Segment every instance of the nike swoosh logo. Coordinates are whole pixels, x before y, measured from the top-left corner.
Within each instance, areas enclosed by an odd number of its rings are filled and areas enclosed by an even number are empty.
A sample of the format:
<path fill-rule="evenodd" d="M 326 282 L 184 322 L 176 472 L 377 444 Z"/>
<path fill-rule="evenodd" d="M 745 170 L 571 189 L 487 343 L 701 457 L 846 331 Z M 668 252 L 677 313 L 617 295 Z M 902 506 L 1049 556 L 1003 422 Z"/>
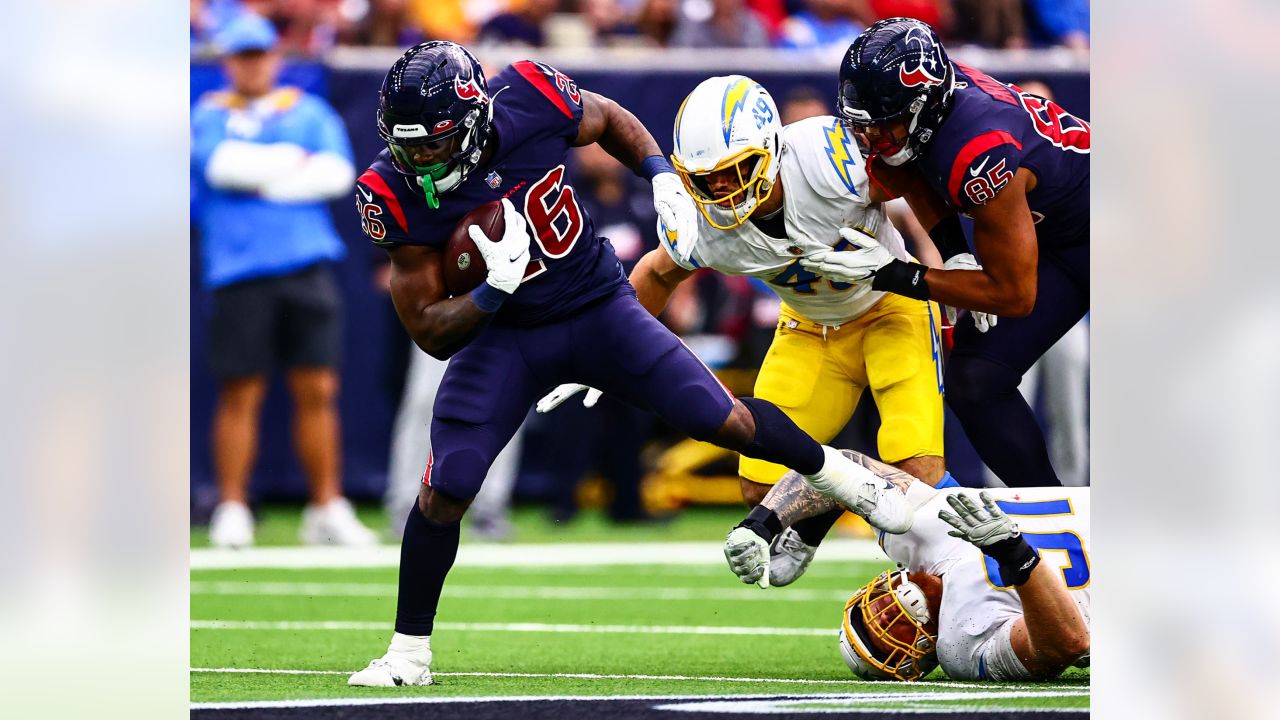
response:
<path fill-rule="evenodd" d="M 518 261 L 523 253 L 517 253 L 509 258 L 509 262 L 514 263 Z"/>
<path fill-rule="evenodd" d="M 982 171 L 990 157 L 989 156 L 984 158 L 982 162 L 976 169 L 972 168 L 969 171 L 972 177 L 978 177 Z"/>
<path fill-rule="evenodd" d="M 357 186 L 358 191 L 364 196 L 366 202 L 372 202 L 373 198 L 372 194 L 368 190 L 358 185 Z"/>

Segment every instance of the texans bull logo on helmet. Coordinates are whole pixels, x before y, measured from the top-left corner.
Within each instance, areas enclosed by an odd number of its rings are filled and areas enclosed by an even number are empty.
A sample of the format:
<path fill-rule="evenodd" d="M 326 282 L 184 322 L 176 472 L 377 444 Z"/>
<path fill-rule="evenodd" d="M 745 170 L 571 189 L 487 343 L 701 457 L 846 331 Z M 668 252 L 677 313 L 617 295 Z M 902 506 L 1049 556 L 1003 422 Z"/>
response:
<path fill-rule="evenodd" d="M 466 100 L 480 98 L 484 98 L 484 93 L 479 87 L 474 78 L 468 79 L 465 83 L 460 76 L 456 76 L 454 82 L 454 88 L 457 95 L 460 99 Z"/>
<path fill-rule="evenodd" d="M 940 62 L 936 47 L 929 39 L 918 34 L 916 30 L 912 30 L 905 39 L 906 43 L 913 43 L 919 45 L 921 50 L 913 69 L 908 70 L 909 59 L 903 61 L 899 68 L 899 79 L 905 87 L 912 87 L 923 86 L 927 88 L 942 84 L 945 80 L 932 74 L 925 68 L 926 64 L 931 68 L 937 68 Z"/>

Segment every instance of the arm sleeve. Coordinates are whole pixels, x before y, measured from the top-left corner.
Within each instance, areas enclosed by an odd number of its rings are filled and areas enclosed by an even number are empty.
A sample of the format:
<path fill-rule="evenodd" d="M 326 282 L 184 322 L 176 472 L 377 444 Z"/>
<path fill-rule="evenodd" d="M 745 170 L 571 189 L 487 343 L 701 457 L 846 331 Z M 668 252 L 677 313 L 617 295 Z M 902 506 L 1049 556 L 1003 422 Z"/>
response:
<path fill-rule="evenodd" d="M 304 168 L 307 160 L 307 151 L 297 144 L 284 142 L 264 144 L 232 139 L 223 139 L 212 149 L 205 168 L 204 176 L 211 186 L 228 190 L 255 192 L 274 182 L 298 173 Z"/>

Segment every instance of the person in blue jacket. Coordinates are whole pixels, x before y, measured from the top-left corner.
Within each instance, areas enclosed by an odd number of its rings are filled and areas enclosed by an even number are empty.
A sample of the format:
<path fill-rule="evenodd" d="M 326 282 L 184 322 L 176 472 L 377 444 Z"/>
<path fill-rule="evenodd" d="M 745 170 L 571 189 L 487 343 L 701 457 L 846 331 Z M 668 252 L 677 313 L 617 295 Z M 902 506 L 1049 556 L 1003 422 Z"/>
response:
<path fill-rule="evenodd" d="M 350 144 L 340 118 L 322 99 L 276 82 L 281 65 L 276 32 L 265 18 L 246 13 L 228 22 L 214 38 L 231 87 L 203 95 L 192 112 L 192 174 L 199 201 L 195 217 L 200 239 L 203 284 L 212 301 L 209 363 L 220 384 L 212 435 L 213 456 L 220 496 L 209 530 L 215 546 L 241 547 L 253 543 L 253 522 L 245 498 L 257 451 L 260 411 L 271 371 L 282 368 L 295 404 L 294 442 L 311 490 L 311 503 L 303 513 L 302 540 L 311 543 L 370 544 L 377 537 L 359 522 L 341 492 L 340 427 L 336 404 L 343 319 L 342 300 L 329 264 L 344 258 L 345 248 L 334 227 L 326 202 L 351 192 L 355 178 Z"/>

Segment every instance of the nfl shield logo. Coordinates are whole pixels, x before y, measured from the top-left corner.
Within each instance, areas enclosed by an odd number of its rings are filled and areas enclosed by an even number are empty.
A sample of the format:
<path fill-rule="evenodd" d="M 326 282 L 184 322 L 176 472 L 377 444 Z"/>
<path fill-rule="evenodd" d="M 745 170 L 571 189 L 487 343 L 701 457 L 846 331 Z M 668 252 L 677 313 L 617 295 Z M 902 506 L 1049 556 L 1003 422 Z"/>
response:
<path fill-rule="evenodd" d="M 496 190 L 502 184 L 502 179 L 495 171 L 491 171 L 486 178 L 486 182 L 491 188 Z"/>

